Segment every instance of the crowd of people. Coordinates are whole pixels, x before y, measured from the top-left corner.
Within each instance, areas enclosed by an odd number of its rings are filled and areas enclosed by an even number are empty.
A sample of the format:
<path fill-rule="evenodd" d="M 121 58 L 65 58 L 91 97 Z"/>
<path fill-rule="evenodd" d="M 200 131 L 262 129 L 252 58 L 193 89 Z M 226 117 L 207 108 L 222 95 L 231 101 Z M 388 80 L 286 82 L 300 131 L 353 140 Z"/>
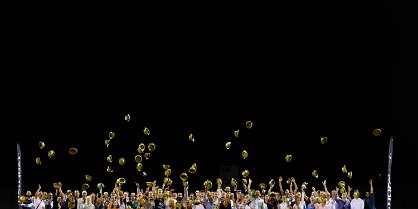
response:
<path fill-rule="evenodd" d="M 117 181 L 112 191 L 103 191 L 101 187 L 99 192 L 90 194 L 85 190 L 80 191 L 76 190 L 63 192 L 61 183 L 51 188 L 51 192 L 43 191 L 40 184 L 33 197 L 31 191 L 27 191 L 26 194 L 19 197 L 19 201 L 20 209 L 375 209 L 375 203 L 372 180 L 368 181 L 371 189 L 363 194 L 366 195 L 362 198 L 359 191 L 348 186 L 346 191 L 345 184 L 337 184 L 334 190 L 329 191 L 325 179 L 322 183 L 324 188 L 320 189 L 310 188 L 310 194 L 307 194 L 307 182 L 303 182 L 299 187 L 294 178 L 286 181 L 289 188 L 283 188 L 283 178 L 280 176 L 278 191 L 274 191 L 275 183 L 272 179 L 268 185 L 262 184 L 254 190 L 251 179 L 243 179 L 242 186 L 243 190 L 239 190 L 239 183 L 231 181 L 231 187 L 222 187 L 222 178 L 216 180 L 217 187 L 212 189 L 212 184 L 209 180 L 204 183 L 205 190 L 190 192 L 187 181 L 183 182 L 184 191 L 180 192 L 176 192 L 164 183 L 161 187 L 157 186 L 156 182 L 146 182 L 145 190 L 140 188 L 140 184 L 136 182 L 136 191 L 123 191 L 123 183 Z"/>

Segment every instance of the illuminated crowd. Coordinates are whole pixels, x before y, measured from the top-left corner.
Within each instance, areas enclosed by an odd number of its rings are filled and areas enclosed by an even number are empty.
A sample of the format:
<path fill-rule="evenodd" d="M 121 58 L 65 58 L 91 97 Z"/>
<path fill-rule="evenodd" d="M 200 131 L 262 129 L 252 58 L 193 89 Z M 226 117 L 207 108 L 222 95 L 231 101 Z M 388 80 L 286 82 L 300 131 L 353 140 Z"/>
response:
<path fill-rule="evenodd" d="M 51 191 L 43 190 L 40 184 L 33 196 L 31 190 L 19 197 L 19 204 L 21 209 L 103 209 L 209 209 L 308 209 L 312 208 L 319 209 L 357 209 L 370 208 L 375 209 L 375 204 L 372 179 L 369 181 L 370 190 L 365 192 L 362 198 L 358 189 L 353 189 L 341 180 L 330 192 L 325 179 L 322 183 L 323 188 L 309 188 L 310 194 L 306 193 L 308 183 L 304 182 L 298 186 L 295 179 L 291 178 L 285 181 L 280 177 L 277 185 L 273 179 L 267 184 L 262 183 L 256 186 L 252 185 L 252 179 L 243 179 L 241 186 L 234 178 L 227 185 L 221 178 L 216 180 L 216 188 L 212 186 L 212 182 L 208 180 L 204 182 L 203 190 L 193 192 L 189 190 L 187 175 L 183 179 L 183 191 L 176 191 L 170 187 L 172 182 L 165 180 L 161 186 L 157 185 L 156 181 L 152 182 L 136 183 L 136 191 L 127 191 L 123 189 L 126 179 L 117 179 L 114 187 L 105 187 L 101 183 L 97 185 L 99 192 L 88 193 L 88 187 L 82 188 L 81 192 L 77 190 L 72 190 L 63 191 L 64 186 L 60 183 L 54 183 L 54 187 L 51 187 Z"/>

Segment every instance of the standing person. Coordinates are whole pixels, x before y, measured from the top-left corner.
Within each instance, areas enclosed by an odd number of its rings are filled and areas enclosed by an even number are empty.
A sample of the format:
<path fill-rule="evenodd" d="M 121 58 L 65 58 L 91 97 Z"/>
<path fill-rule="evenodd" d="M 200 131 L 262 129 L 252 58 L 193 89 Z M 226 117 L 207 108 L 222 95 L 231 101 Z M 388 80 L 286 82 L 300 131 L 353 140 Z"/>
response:
<path fill-rule="evenodd" d="M 35 207 L 35 209 L 45 209 L 45 203 L 43 199 L 43 192 L 41 190 L 41 186 L 39 183 L 38 189 L 35 193 L 35 198 L 33 202 Z"/>
<path fill-rule="evenodd" d="M 375 206 L 375 199 L 373 189 L 373 183 L 371 178 L 369 182 L 370 186 L 370 192 L 367 192 L 365 193 L 364 206 L 365 209 L 376 209 Z"/>
<path fill-rule="evenodd" d="M 350 205 L 351 209 L 364 209 L 364 200 L 360 198 L 360 192 L 357 190 L 355 190 L 353 194 L 354 199 L 351 200 Z"/>
<path fill-rule="evenodd" d="M 45 208 L 48 209 L 53 209 L 54 207 L 53 195 L 52 193 L 48 193 L 47 196 L 47 198 L 45 202 Z"/>

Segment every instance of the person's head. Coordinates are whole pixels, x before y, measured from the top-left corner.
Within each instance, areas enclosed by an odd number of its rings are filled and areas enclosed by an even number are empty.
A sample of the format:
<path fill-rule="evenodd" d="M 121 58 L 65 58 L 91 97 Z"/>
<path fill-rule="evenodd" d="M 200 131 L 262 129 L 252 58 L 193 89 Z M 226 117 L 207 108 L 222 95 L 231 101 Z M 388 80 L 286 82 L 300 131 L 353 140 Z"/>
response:
<path fill-rule="evenodd" d="M 188 208 L 192 208 L 192 201 L 189 197 L 186 202 L 186 207 Z"/>
<path fill-rule="evenodd" d="M 82 198 L 85 199 L 86 199 L 87 195 L 87 192 L 86 191 L 82 191 Z"/>
<path fill-rule="evenodd" d="M 96 204 L 101 205 L 103 202 L 103 198 L 101 197 L 96 199 Z"/>
<path fill-rule="evenodd" d="M 38 192 L 37 194 L 37 198 L 42 199 L 43 193 L 44 192 Z"/>
<path fill-rule="evenodd" d="M 136 197 L 135 198 L 135 193 L 131 193 L 130 196 L 130 200 L 133 201 L 134 201 Z"/>
<path fill-rule="evenodd" d="M 196 198 L 194 201 L 194 205 L 198 205 L 202 203 L 201 202 L 199 198 Z"/>
<path fill-rule="evenodd" d="M 214 200 L 214 199 L 213 195 L 209 194 L 208 196 L 208 200 L 209 202 L 213 202 Z"/>
<path fill-rule="evenodd" d="M 370 193 L 369 192 L 365 192 L 365 196 L 368 198 L 370 195 Z"/>
<path fill-rule="evenodd" d="M 176 209 L 181 209 L 182 208 L 182 204 L 181 201 L 177 201 L 176 204 Z"/>
<path fill-rule="evenodd" d="M 183 198 L 183 194 L 181 193 L 177 193 L 177 199 L 182 199 Z"/>
<path fill-rule="evenodd" d="M 325 192 L 325 198 L 328 199 L 330 198 L 330 193 L 329 192 Z"/>
<path fill-rule="evenodd" d="M 175 200 L 173 198 L 169 198 L 168 200 L 168 204 L 169 208 L 174 209 L 175 207 Z"/>
<path fill-rule="evenodd" d="M 295 196 L 296 197 L 296 201 L 299 201 L 300 203 L 302 195 L 301 192 L 297 192 Z"/>
<path fill-rule="evenodd" d="M 148 192 L 148 197 L 150 201 L 154 201 L 155 200 L 154 195 L 152 191 Z"/>
<path fill-rule="evenodd" d="M 274 192 L 270 192 L 268 195 L 268 201 L 270 202 L 274 202 L 276 198 L 276 194 Z"/>
<path fill-rule="evenodd" d="M 91 204 L 92 202 L 91 203 L 91 198 L 92 197 L 88 196 L 86 198 L 86 204 Z"/>
<path fill-rule="evenodd" d="M 50 200 L 54 199 L 53 198 L 53 194 L 52 193 L 48 193 L 47 198 Z"/>
<path fill-rule="evenodd" d="M 243 206 L 247 205 L 248 201 L 249 202 L 247 198 L 244 198 L 242 201 L 242 205 L 245 205 Z"/>
<path fill-rule="evenodd" d="M 79 197 L 80 193 L 79 190 L 74 190 L 74 195 L 75 197 Z"/>
<path fill-rule="evenodd" d="M 333 197 L 338 195 L 338 191 L 336 190 L 332 190 L 331 195 Z"/>
<path fill-rule="evenodd" d="M 323 195 L 320 199 L 320 204 L 323 206 L 325 206 L 327 202 L 327 200 Z"/>
<path fill-rule="evenodd" d="M 27 191 L 26 193 L 26 197 L 31 197 L 32 195 L 31 191 Z"/>
<path fill-rule="evenodd" d="M 260 191 L 259 190 L 255 190 L 254 195 L 255 197 L 259 197 L 260 195 Z"/>
<path fill-rule="evenodd" d="M 221 203 L 222 203 L 224 207 L 228 206 L 229 202 L 229 199 L 224 197 L 221 198 Z"/>
<path fill-rule="evenodd" d="M 119 205 L 117 200 L 113 200 L 112 203 L 111 207 L 112 205 L 111 209 L 112 207 L 112 209 L 119 208 Z"/>
<path fill-rule="evenodd" d="M 269 202 L 270 198 L 269 195 L 264 195 L 264 202 Z"/>
<path fill-rule="evenodd" d="M 359 198 L 360 196 L 359 190 L 355 190 L 353 194 L 354 199 L 355 198 Z"/>
<path fill-rule="evenodd" d="M 347 194 L 348 193 L 344 192 L 341 194 L 341 198 L 344 200 L 348 199 L 347 198 Z"/>

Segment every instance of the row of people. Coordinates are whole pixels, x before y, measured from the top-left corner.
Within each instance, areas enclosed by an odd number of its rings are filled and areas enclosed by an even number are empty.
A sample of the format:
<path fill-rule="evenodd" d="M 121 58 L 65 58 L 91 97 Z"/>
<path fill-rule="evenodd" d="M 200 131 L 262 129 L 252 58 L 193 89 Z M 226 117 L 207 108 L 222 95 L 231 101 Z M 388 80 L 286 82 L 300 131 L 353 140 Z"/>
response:
<path fill-rule="evenodd" d="M 329 193 L 325 179 L 322 183 L 325 189 L 319 191 L 312 187 L 310 195 L 307 195 L 306 182 L 299 187 L 294 178 L 292 178 L 288 189 L 283 189 L 282 180 L 281 176 L 279 179 L 279 191 L 273 191 L 274 184 L 271 184 L 267 191 L 264 189 L 252 189 L 252 180 L 250 179 L 243 184 L 243 190 L 238 190 L 238 185 L 232 188 L 228 187 L 222 188 L 222 179 L 217 179 L 217 189 L 212 192 L 210 186 L 206 186 L 203 191 L 189 192 L 188 183 L 184 184 L 184 191 L 177 193 L 164 184 L 159 188 L 155 181 L 146 187 L 145 192 L 136 182 L 136 191 L 131 193 L 122 190 L 123 184 L 116 183 L 112 191 L 108 192 L 91 193 L 89 194 L 85 191 L 80 192 L 77 190 L 72 191 L 68 190 L 64 193 L 62 190 L 62 185 L 57 186 L 54 192 L 41 192 L 41 184 L 33 197 L 31 192 L 27 191 L 24 201 L 20 200 L 20 205 L 21 209 L 314 209 L 375 209 L 375 204 L 372 179 L 369 182 L 371 191 L 365 192 L 365 199 L 361 199 L 359 190 L 354 190 L 353 197 L 351 197 L 351 191 L 353 191 L 349 186 L 347 191 L 343 190 L 337 186 Z"/>

